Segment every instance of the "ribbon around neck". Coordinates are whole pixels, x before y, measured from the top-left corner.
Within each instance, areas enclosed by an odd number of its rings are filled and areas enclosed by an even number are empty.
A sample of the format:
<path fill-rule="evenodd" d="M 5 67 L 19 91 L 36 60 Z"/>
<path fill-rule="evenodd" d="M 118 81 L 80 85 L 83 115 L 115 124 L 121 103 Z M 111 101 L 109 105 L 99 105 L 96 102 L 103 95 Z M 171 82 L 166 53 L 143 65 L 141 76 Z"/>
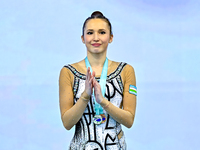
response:
<path fill-rule="evenodd" d="M 106 83 L 107 76 L 108 64 L 108 60 L 106 56 L 106 60 L 105 60 L 101 74 L 100 81 L 99 83 L 101 87 L 101 91 L 104 98 L 105 97 Z M 103 114 L 103 109 L 100 104 L 97 103 L 94 95 L 94 88 L 93 90 L 93 94 L 95 105 L 95 111 L 96 115 Z M 90 71 L 92 74 L 92 68 L 87 57 L 85 59 L 85 63 L 87 68 L 90 67 Z"/>

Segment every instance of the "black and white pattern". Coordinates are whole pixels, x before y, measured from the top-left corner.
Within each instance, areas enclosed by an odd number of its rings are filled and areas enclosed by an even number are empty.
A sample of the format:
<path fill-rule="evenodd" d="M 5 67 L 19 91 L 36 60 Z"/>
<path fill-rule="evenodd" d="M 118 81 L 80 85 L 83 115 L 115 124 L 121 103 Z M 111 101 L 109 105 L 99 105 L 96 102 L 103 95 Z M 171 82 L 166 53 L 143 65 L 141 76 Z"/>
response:
<path fill-rule="evenodd" d="M 92 96 L 81 118 L 76 125 L 75 132 L 73 139 L 71 141 L 69 149 L 72 150 L 125 150 L 126 148 L 125 138 L 124 133 L 121 139 L 118 139 L 118 135 L 122 130 L 121 125 L 117 122 L 104 110 L 104 114 L 106 115 L 107 119 L 105 123 L 99 125 L 95 125 L 92 120 L 95 114 L 94 107 L 94 101 Z M 109 101 L 114 105 L 118 107 L 120 107 L 123 95 L 123 86 L 120 73 L 126 64 L 127 63 L 120 63 L 116 70 L 109 75 L 108 74 L 107 79 L 105 97 Z M 70 65 L 64 67 L 67 67 L 73 73 L 74 77 L 74 84 L 73 88 L 74 94 L 74 102 L 75 104 L 80 97 L 85 88 L 85 83 L 86 75 L 82 74 L 75 69 L 75 68 Z M 99 78 L 95 79 L 99 80 Z"/>

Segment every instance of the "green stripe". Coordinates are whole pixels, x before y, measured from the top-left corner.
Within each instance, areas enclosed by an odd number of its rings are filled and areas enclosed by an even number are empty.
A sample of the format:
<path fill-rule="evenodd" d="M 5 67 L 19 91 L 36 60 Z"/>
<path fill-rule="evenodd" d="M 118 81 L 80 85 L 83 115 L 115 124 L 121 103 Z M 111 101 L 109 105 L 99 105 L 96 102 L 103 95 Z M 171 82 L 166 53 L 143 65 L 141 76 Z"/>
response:
<path fill-rule="evenodd" d="M 130 92 L 138 93 L 137 92 L 136 90 L 129 89 Z"/>
<path fill-rule="evenodd" d="M 137 89 L 132 87 L 129 88 L 132 90 L 136 90 L 137 92 Z"/>

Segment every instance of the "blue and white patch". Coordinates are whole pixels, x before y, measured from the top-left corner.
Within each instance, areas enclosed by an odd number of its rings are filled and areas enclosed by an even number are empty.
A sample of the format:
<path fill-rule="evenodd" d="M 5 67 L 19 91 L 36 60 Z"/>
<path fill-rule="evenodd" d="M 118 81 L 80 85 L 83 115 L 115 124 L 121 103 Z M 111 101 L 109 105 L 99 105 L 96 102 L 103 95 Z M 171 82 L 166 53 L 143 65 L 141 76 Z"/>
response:
<path fill-rule="evenodd" d="M 129 93 L 132 94 L 133 94 L 137 96 L 137 87 L 133 85 L 130 85 L 129 88 Z"/>

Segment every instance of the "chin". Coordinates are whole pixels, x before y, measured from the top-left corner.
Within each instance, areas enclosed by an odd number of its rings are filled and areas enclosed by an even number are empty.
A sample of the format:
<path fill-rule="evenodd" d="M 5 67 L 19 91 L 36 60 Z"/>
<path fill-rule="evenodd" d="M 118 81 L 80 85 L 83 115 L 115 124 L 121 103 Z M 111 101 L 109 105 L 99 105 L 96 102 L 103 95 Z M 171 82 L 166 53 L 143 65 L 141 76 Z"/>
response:
<path fill-rule="evenodd" d="M 93 53 L 97 54 L 106 52 L 106 50 L 103 50 L 98 48 L 94 48 L 89 50 L 92 54 Z"/>
<path fill-rule="evenodd" d="M 92 53 L 96 54 L 100 54 L 106 52 L 104 51 L 93 51 Z"/>

